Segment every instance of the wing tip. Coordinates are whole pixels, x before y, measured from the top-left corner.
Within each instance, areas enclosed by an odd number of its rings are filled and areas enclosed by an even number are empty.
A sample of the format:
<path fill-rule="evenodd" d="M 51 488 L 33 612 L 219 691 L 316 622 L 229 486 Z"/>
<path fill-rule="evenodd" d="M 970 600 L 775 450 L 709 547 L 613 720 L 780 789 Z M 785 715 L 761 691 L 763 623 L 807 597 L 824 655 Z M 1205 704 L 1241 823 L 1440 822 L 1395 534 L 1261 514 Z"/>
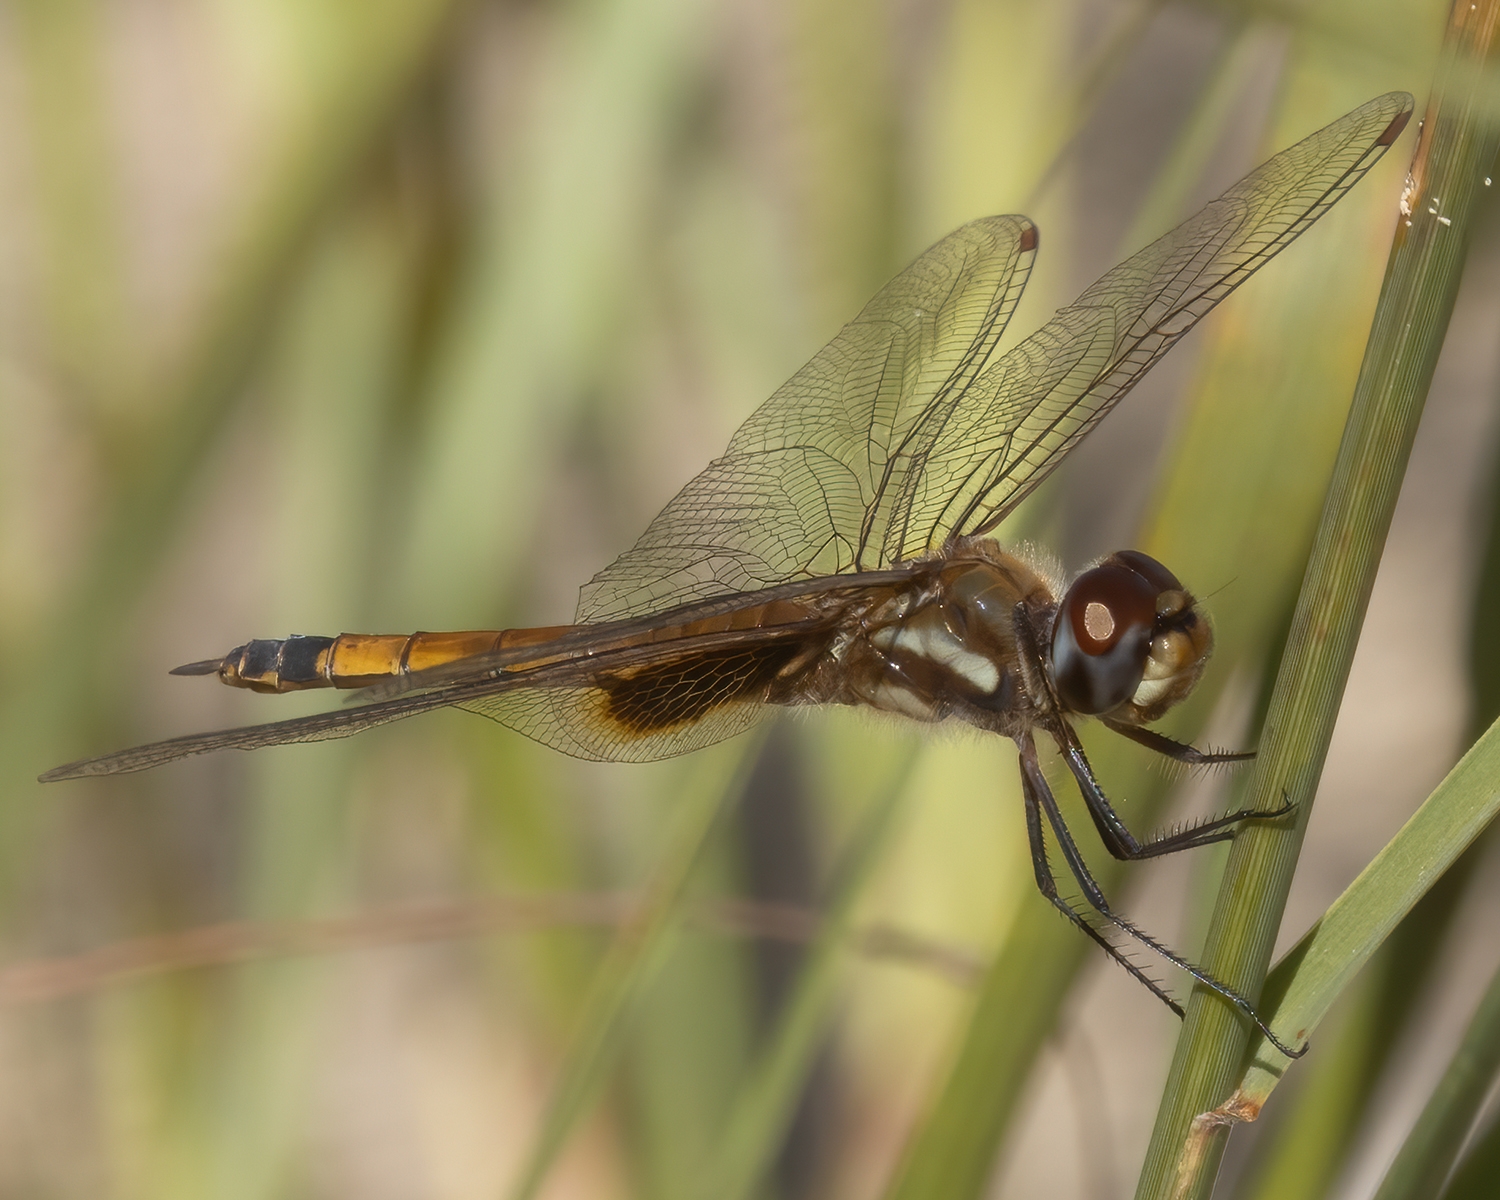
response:
<path fill-rule="evenodd" d="M 1407 126 L 1414 109 L 1414 102 L 1412 96 L 1406 93 L 1392 93 L 1393 97 L 1399 96 L 1404 98 L 1404 102 L 1401 108 L 1376 140 L 1376 144 L 1383 147 L 1388 147 L 1393 144 Z"/>

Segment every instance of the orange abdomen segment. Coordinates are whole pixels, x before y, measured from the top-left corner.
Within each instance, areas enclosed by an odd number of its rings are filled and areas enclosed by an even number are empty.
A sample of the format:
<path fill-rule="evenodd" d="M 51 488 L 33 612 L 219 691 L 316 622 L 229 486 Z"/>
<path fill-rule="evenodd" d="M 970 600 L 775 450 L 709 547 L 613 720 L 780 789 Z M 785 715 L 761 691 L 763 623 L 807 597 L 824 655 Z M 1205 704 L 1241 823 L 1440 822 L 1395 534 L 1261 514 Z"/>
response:
<path fill-rule="evenodd" d="M 336 637 L 296 636 L 284 639 L 254 640 L 234 649 L 221 660 L 207 660 L 176 668 L 175 675 L 217 675 L 225 684 L 265 692 L 283 692 L 323 687 L 358 688 L 480 655 L 536 647 L 538 654 L 524 657 L 524 666 L 533 668 L 558 655 L 581 652 L 587 656 L 601 651 L 693 640 L 703 636 L 753 630 L 806 621 L 809 608 L 794 601 L 779 600 L 722 611 L 703 618 L 642 628 L 623 622 L 618 626 L 559 626 L 502 630 L 382 635 L 342 634 Z M 588 628 L 595 636 L 585 648 L 574 644 L 548 651 L 549 643 Z M 505 670 L 519 669 L 523 663 L 512 661 Z"/>
<path fill-rule="evenodd" d="M 342 634 L 335 638 L 300 636 L 279 640 L 255 640 L 233 650 L 219 663 L 202 664 L 204 671 L 178 669 L 184 673 L 215 673 L 227 684 L 264 692 L 282 692 L 322 687 L 357 688 L 476 655 L 520 646 L 545 643 L 570 630 L 570 626 L 526 629 L 383 635 Z"/>

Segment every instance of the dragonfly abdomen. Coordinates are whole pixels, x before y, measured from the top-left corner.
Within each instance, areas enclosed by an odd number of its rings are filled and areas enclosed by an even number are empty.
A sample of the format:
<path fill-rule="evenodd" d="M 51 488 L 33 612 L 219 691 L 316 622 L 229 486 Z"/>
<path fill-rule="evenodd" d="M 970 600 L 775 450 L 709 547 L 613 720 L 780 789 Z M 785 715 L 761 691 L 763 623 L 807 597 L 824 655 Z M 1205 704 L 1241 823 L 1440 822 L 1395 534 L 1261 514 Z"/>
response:
<path fill-rule="evenodd" d="M 284 639 L 257 639 L 236 648 L 222 659 L 188 664 L 172 673 L 194 675 L 215 674 L 227 685 L 274 693 L 325 687 L 358 688 L 480 654 L 551 640 L 571 628 L 563 626 L 548 628 L 380 635 L 342 634 L 336 637 L 294 636 Z"/>

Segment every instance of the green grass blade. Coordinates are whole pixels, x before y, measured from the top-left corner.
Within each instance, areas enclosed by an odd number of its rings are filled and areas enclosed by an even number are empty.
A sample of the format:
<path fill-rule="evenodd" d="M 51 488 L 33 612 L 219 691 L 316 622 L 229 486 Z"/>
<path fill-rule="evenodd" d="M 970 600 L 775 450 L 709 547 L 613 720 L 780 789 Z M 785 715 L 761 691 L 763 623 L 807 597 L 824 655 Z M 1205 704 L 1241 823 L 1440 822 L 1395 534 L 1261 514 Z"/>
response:
<path fill-rule="evenodd" d="M 1377 1086 L 1409 1023 L 1423 1012 L 1422 1000 L 1432 982 L 1449 934 L 1488 845 L 1482 834 L 1445 872 L 1387 936 L 1367 966 L 1335 1002 L 1327 1025 L 1320 1025 L 1317 1054 L 1309 1062 L 1288 1107 L 1279 1108 L 1274 1128 L 1258 1145 L 1250 1176 L 1235 1193 L 1237 1200 L 1320 1200 L 1333 1184 L 1379 1092 Z M 1262 1002 L 1264 1011 L 1271 1011 L 1291 974 L 1290 959 L 1270 975 Z"/>
<path fill-rule="evenodd" d="M 121 587 L 134 589 L 155 562 L 184 488 L 201 463 L 207 445 L 218 434 L 282 309 L 287 283 L 296 278 L 320 219 L 343 197 L 350 182 L 406 106 L 445 42 L 455 0 L 429 0 L 397 15 L 360 23 L 359 35 L 349 38 L 360 52 L 328 64 L 330 75 L 304 133 L 288 139 L 284 158 L 267 171 L 271 181 L 214 277 L 220 283 L 201 330 L 172 379 L 141 381 L 140 390 L 167 393 L 151 406 L 162 418 L 130 439 L 110 523 L 101 533 L 91 576 L 81 588 L 87 605 L 106 595 L 109 609 L 118 608 Z"/>
<path fill-rule="evenodd" d="M 1271 705 L 1260 757 L 1247 785 L 1249 807 L 1270 809 L 1289 799 L 1298 806 L 1295 825 L 1246 829 L 1234 842 L 1209 933 L 1203 966 L 1253 999 L 1259 994 L 1395 502 L 1462 272 L 1473 205 L 1496 153 L 1496 131 L 1478 102 L 1478 75 L 1469 66 L 1488 51 L 1488 38 L 1457 28 L 1450 33 L 1447 70 L 1429 115 L 1410 224 L 1399 227 L 1346 430 Z M 1235 1013 L 1200 991 L 1192 997 L 1138 1188 L 1139 1198 L 1205 1196 L 1213 1184 L 1230 1123 L 1259 1113 L 1254 1103 L 1237 1092 L 1250 1033 Z M 1467 14 L 1487 32 L 1494 5 Z M 1300 1026 L 1279 1024 L 1286 1039 L 1297 1039 Z"/>
<path fill-rule="evenodd" d="M 130 366 L 127 328 L 121 183 L 109 140 L 110 97 L 105 68 L 109 46 L 105 16 L 95 5 L 67 0 L 26 0 L 9 6 L 9 41 L 15 69 L 25 90 L 39 199 L 38 210 L 42 269 L 34 301 L 50 357 L 66 367 L 70 403 L 92 419 L 107 417 L 120 374 Z"/>
<path fill-rule="evenodd" d="M 1488 532 L 1479 553 L 1479 570 L 1474 589 L 1472 615 L 1469 628 L 1469 647 L 1468 681 L 1471 694 L 1470 740 L 1476 739 L 1492 721 L 1500 717 L 1500 623 L 1493 618 L 1500 609 L 1500 462 L 1496 462 L 1489 485 L 1491 498 L 1487 522 Z"/>
<path fill-rule="evenodd" d="M 578 1022 L 577 1031 L 537 1134 L 530 1143 L 527 1159 L 509 1192 L 513 1200 L 529 1200 L 537 1194 L 572 1130 L 590 1107 L 615 1062 L 634 1003 L 655 976 L 669 954 L 681 924 L 683 901 L 690 880 L 716 823 L 744 788 L 743 770 L 727 781 L 721 777 L 723 756 L 715 755 L 698 760 L 682 796 L 682 810 L 674 834 L 647 892 L 639 918 L 619 931 L 597 972 Z"/>
<path fill-rule="evenodd" d="M 1493 1122 L 1485 1134 L 1480 1137 L 1464 1157 L 1443 1195 L 1443 1200 L 1490 1200 L 1494 1192 L 1495 1179 L 1500 1178 L 1500 1122 Z"/>
<path fill-rule="evenodd" d="M 971 1018 L 944 1089 L 903 1161 L 886 1200 L 931 1200 L 981 1195 L 991 1170 L 996 1145 L 1013 1112 L 1038 1049 L 1045 1043 L 1057 1021 L 1059 1002 L 1090 945 L 1082 936 L 1058 940 L 1061 924 L 1049 907 L 1039 903 L 1021 909 L 1001 951 L 985 977 Z"/>
<path fill-rule="evenodd" d="M 707 1200 L 741 1200 L 754 1195 L 781 1146 L 833 1012 L 838 981 L 855 905 L 890 839 L 917 757 L 916 747 L 909 747 L 853 839 L 837 874 L 823 924 L 766 1047 L 757 1055 L 758 1063 L 736 1099 L 700 1193 Z"/>
<path fill-rule="evenodd" d="M 1274 1126 L 1258 1141 L 1248 1177 L 1235 1192 L 1235 1200 L 1322 1200 L 1337 1176 L 1363 1113 L 1369 1084 L 1384 1059 L 1370 1051 L 1382 1017 L 1382 979 L 1373 971 L 1352 990 L 1319 1039 L 1318 1055 L 1305 1069 L 1291 1107 L 1279 1108 Z"/>
<path fill-rule="evenodd" d="M 1498 721 L 1472 748 L 1405 825 L 1277 967 L 1266 983 L 1266 1006 L 1274 1026 L 1306 1036 L 1403 917 L 1500 812 L 1500 791 L 1494 783 L 1500 776 L 1500 725 Z M 1250 1105 L 1260 1106 L 1279 1080 L 1282 1070 L 1258 1053 L 1238 1093 Z"/>
<path fill-rule="evenodd" d="M 1141 202 L 1123 242 L 1128 248 L 1147 244 L 1192 211 L 1191 199 L 1245 102 L 1246 92 L 1265 65 L 1262 39 L 1251 35 L 1251 27 L 1240 23 L 1224 38 L 1216 61 L 1167 156 L 1154 175 L 1149 190 Z"/>
<path fill-rule="evenodd" d="M 1495 972 L 1459 1047 L 1435 1091 L 1406 1140 L 1376 1194 L 1375 1200 L 1436 1200 L 1500 1068 L 1500 969 Z"/>
<path fill-rule="evenodd" d="M 201 307 L 205 315 L 171 369 L 117 383 L 114 405 L 152 414 L 127 430 L 99 427 L 94 435 L 110 447 L 109 497 L 84 570 L 62 600 L 53 623 L 26 641 L 20 671 L 46 680 L 44 688 L 7 699 L 0 709 L 0 760 L 31 763 L 58 756 L 52 731 L 78 725 L 76 713 L 97 710 L 105 696 L 93 676 L 122 638 L 120 625 L 139 591 L 148 586 L 186 512 L 185 498 L 217 439 L 222 437 L 305 269 L 309 245 L 376 146 L 385 138 L 442 49 L 457 0 L 431 0 L 377 20 L 365 18 L 342 54 L 331 53 L 305 121 L 262 172 L 265 182 L 251 200 L 222 260 L 211 272 L 213 292 Z"/>

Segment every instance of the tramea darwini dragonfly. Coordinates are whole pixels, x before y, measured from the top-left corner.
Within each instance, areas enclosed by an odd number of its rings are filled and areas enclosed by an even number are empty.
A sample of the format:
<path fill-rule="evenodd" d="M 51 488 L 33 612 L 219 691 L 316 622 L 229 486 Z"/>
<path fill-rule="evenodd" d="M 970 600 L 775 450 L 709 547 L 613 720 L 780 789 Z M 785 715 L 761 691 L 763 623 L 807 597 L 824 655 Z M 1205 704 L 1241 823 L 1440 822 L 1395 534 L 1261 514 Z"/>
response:
<path fill-rule="evenodd" d="M 1050 827 L 1095 919 L 1137 941 L 1227 999 L 1289 1056 L 1247 1001 L 1112 911 L 1088 871 L 1038 764 L 1035 731 L 1056 741 L 1110 854 L 1138 860 L 1230 838 L 1238 821 L 1279 817 L 1285 810 L 1235 812 L 1156 840 L 1138 841 L 1115 812 L 1086 760 L 1070 718 L 1084 715 L 1168 758 L 1196 765 L 1248 756 L 1202 753 L 1147 728 L 1193 689 L 1212 650 L 1212 634 L 1191 593 L 1161 564 L 1137 551 L 1117 552 L 1064 586 L 1047 568 L 1003 548 L 988 536 L 1182 335 L 1338 201 L 1398 137 L 1413 108 L 1408 94 L 1378 97 L 1269 160 L 1177 228 L 1115 268 L 1008 353 L 989 360 L 1024 287 L 1039 238 L 1024 216 L 981 218 L 947 235 L 886 285 L 845 328 L 744 423 L 723 455 L 687 484 L 630 549 L 583 587 L 575 624 L 531 630 L 263 639 L 175 670 L 269 693 L 320 687 L 367 688 L 366 704 L 302 718 L 168 740 L 55 768 L 44 781 L 138 771 L 199 753 L 338 738 L 438 707 L 468 708 L 567 754 L 598 760 L 643 761 L 679 755 L 746 731 L 774 705 L 857 704 L 927 722 L 957 719 L 1017 742 L 1035 879 L 1046 897 L 1180 1016 L 1182 1008 L 1057 891 L 1045 849 L 1043 823 Z"/>

